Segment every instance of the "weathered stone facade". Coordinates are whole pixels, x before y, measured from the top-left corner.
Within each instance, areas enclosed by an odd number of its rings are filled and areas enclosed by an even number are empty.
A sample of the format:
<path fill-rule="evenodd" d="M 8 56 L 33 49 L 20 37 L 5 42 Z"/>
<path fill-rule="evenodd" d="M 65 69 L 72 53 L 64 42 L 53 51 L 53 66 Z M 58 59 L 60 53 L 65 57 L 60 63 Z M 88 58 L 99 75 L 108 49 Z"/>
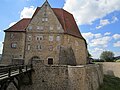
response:
<path fill-rule="evenodd" d="M 3 54 L 2 63 L 5 64 L 18 64 L 17 59 L 20 60 L 25 60 L 24 63 L 27 64 L 31 63 L 33 59 L 35 59 L 44 60 L 44 64 L 46 65 L 50 63 L 49 62 L 55 65 L 65 64 L 70 65 L 75 65 L 86 64 L 87 62 L 87 56 L 88 54 L 87 49 L 87 45 L 85 40 L 80 33 L 79 29 L 78 28 L 72 15 L 66 11 L 62 9 L 52 8 L 51 7 L 47 1 L 42 5 L 42 7 L 37 8 L 32 18 L 31 19 L 24 19 L 20 21 L 7 30 L 5 30 L 5 37 L 3 50 Z M 65 55 L 60 53 L 64 51 L 68 53 Z M 25 21 L 27 20 L 27 25 Z M 71 50 L 68 49 L 71 48 Z M 71 61 L 70 59 L 71 57 Z"/>
<path fill-rule="evenodd" d="M 62 66 L 56 65 L 43 65 L 42 61 L 33 61 L 33 67 L 35 71 L 33 72 L 32 76 L 33 84 L 28 86 L 24 86 L 20 89 L 25 90 L 29 90 L 27 89 L 32 90 L 98 90 L 99 86 L 103 83 L 103 73 L 102 66 L 100 65 L 84 65 L 76 66 L 60 65 Z"/>
<path fill-rule="evenodd" d="M 68 12 L 62 9 L 56 8 L 51 8 L 47 0 L 46 1 L 42 6 L 37 8 L 32 18 L 30 19 L 23 19 L 5 31 L 5 36 L 3 52 L 2 63 L 5 64 L 18 64 L 17 60 L 24 60 L 24 64 L 28 64 L 32 63 L 34 72 L 32 72 L 32 79 L 33 83 L 32 85 L 24 86 L 21 87 L 21 90 L 96 90 L 98 89 L 100 84 L 103 82 L 103 78 L 102 67 L 101 65 L 87 65 L 87 60 L 88 54 L 87 49 L 87 45 L 85 40 L 82 36 L 72 15 Z M 17 89 L 13 86 L 15 85 L 10 85 L 8 89 L 9 90 L 9 88 L 13 87 L 13 90 Z"/>
<path fill-rule="evenodd" d="M 22 59 L 24 58 L 24 52 L 25 46 L 24 48 L 25 44 L 25 33 L 23 32 L 7 32 L 5 33 L 4 46 L 2 56 L 2 63 L 5 64 L 12 64 L 13 62 L 12 63 L 13 59 L 13 58 L 17 58 Z M 18 45 L 14 47 L 13 45 L 12 47 L 12 44 L 15 45 L 13 44 Z"/>

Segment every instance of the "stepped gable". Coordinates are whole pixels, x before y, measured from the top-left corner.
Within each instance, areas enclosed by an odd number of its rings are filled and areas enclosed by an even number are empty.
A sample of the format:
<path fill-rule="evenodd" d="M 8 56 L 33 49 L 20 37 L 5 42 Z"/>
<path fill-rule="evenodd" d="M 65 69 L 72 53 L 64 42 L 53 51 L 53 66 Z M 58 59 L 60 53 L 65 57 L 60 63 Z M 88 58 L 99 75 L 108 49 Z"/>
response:
<path fill-rule="evenodd" d="M 6 30 L 4 31 L 6 32 L 10 32 L 8 31 L 13 32 L 24 32 L 30 22 L 31 19 L 29 18 L 25 18 L 23 19 L 22 19 L 12 26 Z"/>
<path fill-rule="evenodd" d="M 64 33 L 75 36 L 81 38 L 83 38 L 76 23 L 74 18 L 73 15 L 63 9 L 57 8 L 52 8 L 53 11 L 61 24 L 64 30 Z M 37 14 L 40 9 L 40 7 L 37 7 L 37 8 L 34 14 L 32 15 L 34 16 L 30 19 L 31 18 L 25 18 L 21 20 L 11 27 L 4 31 L 25 31 L 25 30 L 30 22 L 32 18 Z"/>

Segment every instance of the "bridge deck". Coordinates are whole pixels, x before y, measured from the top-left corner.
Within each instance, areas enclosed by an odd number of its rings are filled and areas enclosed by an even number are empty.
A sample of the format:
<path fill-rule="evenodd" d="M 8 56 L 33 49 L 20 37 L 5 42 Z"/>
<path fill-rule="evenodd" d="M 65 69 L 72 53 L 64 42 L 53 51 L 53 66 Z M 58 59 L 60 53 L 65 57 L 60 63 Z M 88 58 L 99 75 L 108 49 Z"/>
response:
<path fill-rule="evenodd" d="M 22 73 L 24 73 L 30 71 L 32 69 L 32 65 L 22 65 L 18 66 L 12 66 L 1 68 L 0 69 L 0 81 L 4 79 L 11 78 L 9 77 L 13 77 Z"/>

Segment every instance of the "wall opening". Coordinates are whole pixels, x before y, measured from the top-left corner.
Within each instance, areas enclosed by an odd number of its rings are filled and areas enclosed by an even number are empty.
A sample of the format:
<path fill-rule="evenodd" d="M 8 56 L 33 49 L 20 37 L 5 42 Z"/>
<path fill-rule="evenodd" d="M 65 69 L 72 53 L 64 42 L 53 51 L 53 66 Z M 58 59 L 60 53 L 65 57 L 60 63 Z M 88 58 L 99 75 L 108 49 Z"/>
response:
<path fill-rule="evenodd" d="M 53 58 L 48 58 L 48 63 L 49 65 L 53 65 Z"/>

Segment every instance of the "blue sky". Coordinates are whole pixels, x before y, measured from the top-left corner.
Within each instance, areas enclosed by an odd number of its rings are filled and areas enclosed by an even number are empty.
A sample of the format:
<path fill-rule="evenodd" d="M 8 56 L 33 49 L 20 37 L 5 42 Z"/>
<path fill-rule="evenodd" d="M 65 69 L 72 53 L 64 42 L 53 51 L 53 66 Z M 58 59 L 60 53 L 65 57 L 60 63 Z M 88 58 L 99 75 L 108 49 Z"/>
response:
<path fill-rule="evenodd" d="M 115 53 L 115 57 L 116 56 L 120 55 L 120 1 L 118 0 L 76 0 L 48 0 L 51 6 L 51 7 L 58 8 L 63 8 L 73 14 L 77 23 L 82 34 L 85 38 L 87 40 L 89 52 L 91 53 L 94 58 L 99 58 L 100 54 L 105 50 L 109 50 Z M 41 6 L 43 4 L 45 0 L 1 0 L 0 7 L 1 7 L 0 10 L 1 11 L 0 16 L 0 53 L 2 53 L 2 43 L 4 40 L 4 34 L 3 30 L 7 29 L 8 27 L 12 25 L 16 22 L 23 18 L 30 18 L 34 12 L 37 6 Z"/>

